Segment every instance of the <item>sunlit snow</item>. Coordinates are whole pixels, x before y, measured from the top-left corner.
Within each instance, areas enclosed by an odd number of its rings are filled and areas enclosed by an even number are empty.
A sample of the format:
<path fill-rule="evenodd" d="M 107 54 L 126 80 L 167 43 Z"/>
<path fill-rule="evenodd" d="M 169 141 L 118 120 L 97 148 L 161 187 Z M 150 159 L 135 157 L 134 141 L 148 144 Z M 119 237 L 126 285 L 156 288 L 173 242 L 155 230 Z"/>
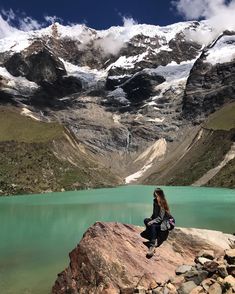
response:
<path fill-rule="evenodd" d="M 210 48 L 207 52 L 206 62 L 208 62 L 214 65 L 218 63 L 222 63 L 229 62 L 235 59 L 235 35 L 231 36 L 224 36 L 219 39 L 214 45 L 214 46 Z"/>

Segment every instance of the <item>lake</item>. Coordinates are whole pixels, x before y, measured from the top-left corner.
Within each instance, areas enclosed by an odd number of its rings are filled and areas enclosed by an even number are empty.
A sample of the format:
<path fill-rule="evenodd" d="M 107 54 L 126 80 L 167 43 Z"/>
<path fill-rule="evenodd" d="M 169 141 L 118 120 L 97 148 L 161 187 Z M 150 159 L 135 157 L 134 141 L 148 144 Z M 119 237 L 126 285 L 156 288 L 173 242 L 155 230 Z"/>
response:
<path fill-rule="evenodd" d="M 48 294 L 57 276 L 69 263 L 68 253 L 77 245 L 86 229 L 96 221 L 115 221 L 139 225 L 143 225 L 143 219 L 150 216 L 152 212 L 152 193 L 155 187 L 151 186 L 125 186 L 117 188 L 88 190 L 58 193 L 51 193 L 36 195 L 0 197 L 0 222 L 1 226 L 0 249 L 0 293 L 7 294 Z M 176 217 L 177 226 L 203 228 L 218 230 L 229 233 L 235 233 L 235 190 L 230 189 L 189 187 L 162 187 L 166 193 L 172 214 Z"/>

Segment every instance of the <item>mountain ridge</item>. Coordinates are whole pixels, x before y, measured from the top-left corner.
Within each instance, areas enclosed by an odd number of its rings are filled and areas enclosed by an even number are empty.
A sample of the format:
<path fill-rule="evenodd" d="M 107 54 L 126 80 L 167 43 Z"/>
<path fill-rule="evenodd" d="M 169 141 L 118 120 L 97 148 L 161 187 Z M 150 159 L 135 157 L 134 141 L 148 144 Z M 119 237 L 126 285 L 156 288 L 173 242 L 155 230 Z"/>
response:
<path fill-rule="evenodd" d="M 184 150 L 179 147 L 190 148 L 196 134 L 210 114 L 233 102 L 235 97 L 234 70 L 235 36 L 233 32 L 224 32 L 208 45 L 194 37 L 201 32 L 215 34 L 207 22 L 185 22 L 163 27 L 148 25 L 135 25 L 111 28 L 107 30 L 97 31 L 81 25 L 64 27 L 56 23 L 47 28 L 31 32 L 21 32 L 16 39 L 14 34 L 10 37 L 0 39 L 0 105 L 14 105 L 42 121 L 56 121 L 65 126 L 78 141 L 85 146 L 99 163 L 109 169 L 116 176 L 122 175 L 122 181 L 134 174 L 139 177 L 129 177 L 139 183 L 148 182 L 150 176 L 152 184 L 160 184 L 155 174 L 162 171 L 162 163 L 166 162 L 178 152 L 179 158 L 183 158 Z M 221 161 L 227 147 L 218 153 L 210 165 L 201 169 L 206 171 Z M 165 140 L 165 153 L 158 156 L 157 145 L 161 140 Z M 222 135 L 228 138 L 228 148 L 235 141 L 233 135 Z M 215 154 L 213 144 L 208 143 L 208 154 Z M 220 137 L 219 132 L 215 129 L 216 137 Z M 196 158 L 197 149 L 192 148 L 194 153 Z M 184 183 L 193 184 L 190 179 Z M 182 180 L 173 183 L 177 184 L 182 183 Z M 163 172 L 168 177 L 167 169 Z M 141 154 L 150 154 L 142 157 Z M 168 164 L 174 166 L 174 162 Z"/>

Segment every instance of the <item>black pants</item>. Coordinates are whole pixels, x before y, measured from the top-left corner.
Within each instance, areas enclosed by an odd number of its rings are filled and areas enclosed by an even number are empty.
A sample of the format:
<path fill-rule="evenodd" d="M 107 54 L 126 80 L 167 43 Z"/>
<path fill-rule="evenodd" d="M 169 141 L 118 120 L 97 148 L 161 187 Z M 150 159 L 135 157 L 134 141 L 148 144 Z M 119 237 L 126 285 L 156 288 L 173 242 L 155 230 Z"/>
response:
<path fill-rule="evenodd" d="M 147 225 L 150 220 L 151 222 L 151 218 L 146 218 L 145 220 L 144 218 L 144 223 L 146 226 L 147 235 L 150 242 L 150 246 L 155 246 L 157 247 L 161 245 L 167 238 L 169 234 L 169 232 L 167 231 L 161 231 L 160 224 L 153 223 L 153 224 L 149 226 Z"/>

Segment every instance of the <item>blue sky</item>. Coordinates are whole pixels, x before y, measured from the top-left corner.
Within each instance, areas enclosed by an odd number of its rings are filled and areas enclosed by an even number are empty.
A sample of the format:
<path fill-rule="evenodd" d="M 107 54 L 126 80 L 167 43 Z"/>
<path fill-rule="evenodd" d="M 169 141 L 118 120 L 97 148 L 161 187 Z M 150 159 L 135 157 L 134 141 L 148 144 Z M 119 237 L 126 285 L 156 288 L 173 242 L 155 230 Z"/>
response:
<path fill-rule="evenodd" d="M 28 16 L 36 20 L 41 23 L 46 15 L 52 16 L 56 16 L 62 19 L 64 24 L 70 23 L 86 23 L 89 27 L 97 29 L 104 29 L 114 25 L 122 25 L 122 17 L 131 17 L 139 23 L 143 23 L 159 25 L 165 25 L 175 23 L 183 20 L 171 3 L 171 0 L 92 0 L 64 0 L 60 1 L 42 0 L 1 0 L 0 5 L 0 9 L 7 11 L 11 9 L 20 17 Z"/>

